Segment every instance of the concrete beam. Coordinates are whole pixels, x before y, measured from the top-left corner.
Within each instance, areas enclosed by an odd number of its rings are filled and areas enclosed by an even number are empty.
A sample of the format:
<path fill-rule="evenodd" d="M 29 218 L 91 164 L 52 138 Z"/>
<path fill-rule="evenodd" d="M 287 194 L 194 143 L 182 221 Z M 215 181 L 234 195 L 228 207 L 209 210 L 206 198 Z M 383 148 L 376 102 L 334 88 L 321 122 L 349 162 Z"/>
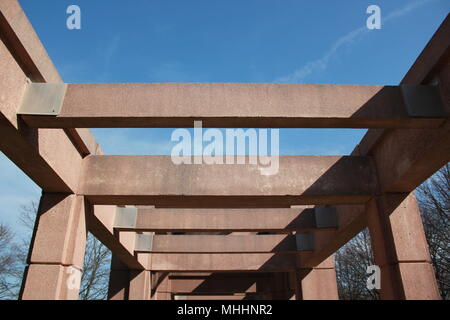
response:
<path fill-rule="evenodd" d="M 300 250 L 304 251 L 308 251 L 313 249 L 306 250 L 301 247 L 297 249 L 296 237 L 293 235 L 154 235 L 151 248 L 145 245 L 135 248 L 135 252 L 164 253 L 271 253 L 276 253 L 280 252 L 289 253 L 294 253 Z"/>
<path fill-rule="evenodd" d="M 79 193 L 85 195 L 92 204 L 141 205 L 154 205 L 158 207 L 182 207 L 187 208 L 198 207 L 221 208 L 238 207 L 288 207 L 292 205 L 311 204 L 358 204 L 367 202 L 375 192 L 376 184 L 369 159 L 365 157 L 315 156 L 279 156 L 279 173 L 269 176 L 261 175 L 257 165 L 252 164 L 232 165 L 189 165 L 185 164 L 175 165 L 169 156 L 90 156 L 84 159 L 84 168 L 79 187 Z"/>
<path fill-rule="evenodd" d="M 226 272 L 247 271 L 270 272 L 285 272 L 294 271 L 300 261 L 310 254 L 306 252 L 300 252 L 295 254 L 281 253 L 269 253 L 221 254 L 178 254 L 142 253 L 138 254 L 139 260 L 143 262 L 147 270 L 166 272 Z"/>
<path fill-rule="evenodd" d="M 257 273 L 227 273 L 223 274 L 213 273 L 211 275 L 205 276 L 169 276 L 171 293 L 176 294 L 200 294 L 205 295 L 212 294 L 216 295 L 221 294 L 246 293 L 254 293 L 258 292 L 269 291 L 268 283 L 271 279 L 271 274 Z"/>
<path fill-rule="evenodd" d="M 231 84 L 227 83 L 209 84 L 169 83 L 167 84 L 70 84 L 61 110 L 57 115 L 50 115 L 36 111 L 23 113 L 23 119 L 29 126 L 45 128 L 139 127 L 193 127 L 193 120 L 202 120 L 204 127 L 296 128 L 303 127 L 334 128 L 435 128 L 443 123 L 443 117 L 447 116 L 435 87 L 417 86 L 399 86 L 326 85 L 296 84 Z"/>
<path fill-rule="evenodd" d="M 159 232 L 271 232 L 276 233 L 303 232 L 318 230 L 332 230 L 337 228 L 337 212 L 342 211 L 342 206 L 331 207 L 319 206 L 315 209 L 310 206 L 301 206 L 293 209 L 289 208 L 257 209 L 179 209 L 157 208 L 147 209 L 125 208 L 117 207 L 114 228 L 118 231 Z M 359 206 L 362 213 L 364 207 Z"/>

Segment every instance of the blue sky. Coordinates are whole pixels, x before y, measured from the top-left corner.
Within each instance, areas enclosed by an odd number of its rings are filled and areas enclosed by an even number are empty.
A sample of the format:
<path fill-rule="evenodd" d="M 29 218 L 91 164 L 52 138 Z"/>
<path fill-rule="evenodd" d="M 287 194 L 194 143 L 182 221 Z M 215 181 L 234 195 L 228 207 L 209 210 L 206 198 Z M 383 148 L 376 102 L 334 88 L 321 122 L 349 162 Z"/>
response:
<path fill-rule="evenodd" d="M 243 1 L 193 0 L 189 1 L 109 0 L 19 0 L 22 6 L 62 77 L 66 83 L 109 82 L 266 82 L 397 85 L 450 10 L 450 0 L 353 0 L 339 1 L 261 0 Z M 280 131 L 280 154 L 348 154 L 364 134 L 364 130 L 290 130 Z M 170 140 L 171 129 L 94 129 L 94 135 L 108 154 L 169 154 L 172 144 Z M 0 220 L 15 225 L 19 206 L 39 198 L 40 190 L 4 156 L 0 154 Z M 382 17 L 382 30 L 368 30 L 365 26 L 367 17 L 366 8 L 372 4 L 380 5 Z M 66 9 L 72 3 L 81 7 L 82 30 L 68 30 L 66 26 Z"/>

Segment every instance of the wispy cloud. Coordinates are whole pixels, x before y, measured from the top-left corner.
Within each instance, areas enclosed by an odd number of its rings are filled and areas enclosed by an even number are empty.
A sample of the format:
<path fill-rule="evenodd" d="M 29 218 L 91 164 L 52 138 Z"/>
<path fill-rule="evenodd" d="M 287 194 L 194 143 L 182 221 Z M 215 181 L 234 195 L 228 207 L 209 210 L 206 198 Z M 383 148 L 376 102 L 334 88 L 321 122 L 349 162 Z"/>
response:
<path fill-rule="evenodd" d="M 321 58 L 308 62 L 303 66 L 290 74 L 278 78 L 273 82 L 290 83 L 302 82 L 310 74 L 326 70 L 330 62 L 338 53 L 340 49 L 353 43 L 358 38 L 368 33 L 369 31 L 365 25 L 352 31 L 336 40 L 330 48 L 324 54 Z M 383 24 L 407 14 L 411 11 L 434 0 L 417 0 L 397 10 L 392 12 L 385 17 L 382 16 L 382 22 Z"/>
<path fill-rule="evenodd" d="M 101 82 L 107 81 L 111 73 L 112 66 L 112 62 L 114 58 L 118 53 L 120 49 L 121 39 L 121 34 L 115 34 L 109 41 L 106 45 L 99 48 L 102 57 L 103 63 L 103 70 L 100 74 L 100 79 L 97 79 Z"/>

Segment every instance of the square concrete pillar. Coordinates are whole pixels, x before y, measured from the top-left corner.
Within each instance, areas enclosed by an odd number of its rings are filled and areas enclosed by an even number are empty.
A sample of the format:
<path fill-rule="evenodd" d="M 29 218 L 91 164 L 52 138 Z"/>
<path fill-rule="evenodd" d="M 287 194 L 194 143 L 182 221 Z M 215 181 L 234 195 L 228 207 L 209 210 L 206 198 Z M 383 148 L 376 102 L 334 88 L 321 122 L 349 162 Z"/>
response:
<path fill-rule="evenodd" d="M 381 287 L 380 292 L 381 299 L 440 299 L 440 295 L 432 266 L 424 230 L 415 196 L 411 194 L 384 194 L 369 201 L 367 205 L 367 216 L 375 262 L 380 268 Z"/>
<path fill-rule="evenodd" d="M 301 282 L 298 274 L 299 273 L 294 271 L 289 273 L 289 285 L 291 289 L 291 294 L 290 300 L 302 300 L 301 286 Z"/>
<path fill-rule="evenodd" d="M 156 291 L 154 296 L 154 300 L 170 300 L 172 299 L 171 288 L 171 282 L 169 278 L 168 274 L 163 274 L 159 273 L 155 286 L 156 286 Z"/>
<path fill-rule="evenodd" d="M 276 272 L 272 274 L 272 276 L 270 290 L 271 296 L 273 300 L 288 300 L 290 299 L 292 295 L 290 294 L 291 290 L 290 281 L 290 277 L 289 273 L 285 272 Z"/>
<path fill-rule="evenodd" d="M 300 270 L 299 275 L 301 279 L 301 295 L 303 300 L 339 300 L 338 294 L 336 276 L 334 261 L 334 257 L 330 256 L 326 260 L 316 267 L 306 270 Z"/>
<path fill-rule="evenodd" d="M 76 300 L 78 299 L 81 276 L 81 271 L 73 267 L 67 267 L 60 265 L 54 265 L 32 264 L 26 268 L 26 277 L 22 295 L 22 300 Z"/>
<path fill-rule="evenodd" d="M 130 270 L 129 290 L 129 294 L 128 296 L 129 300 L 151 300 L 151 271 L 145 270 Z"/>
<path fill-rule="evenodd" d="M 125 265 L 113 254 L 111 258 L 111 262 L 109 282 L 108 293 L 108 300 L 128 300 L 130 271 L 126 265 Z"/>
<path fill-rule="evenodd" d="M 86 242 L 85 204 L 83 196 L 51 193 L 44 193 L 41 198 L 28 258 L 29 267 L 26 268 L 21 293 L 21 299 L 77 299 L 80 286 Z"/>

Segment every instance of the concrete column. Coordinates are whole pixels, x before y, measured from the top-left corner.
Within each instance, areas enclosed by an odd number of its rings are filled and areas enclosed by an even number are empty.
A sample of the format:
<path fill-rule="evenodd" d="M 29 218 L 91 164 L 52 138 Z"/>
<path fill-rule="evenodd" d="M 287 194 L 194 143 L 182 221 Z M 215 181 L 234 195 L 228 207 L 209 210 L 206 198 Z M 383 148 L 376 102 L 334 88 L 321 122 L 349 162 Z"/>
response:
<path fill-rule="evenodd" d="M 127 266 L 122 263 L 115 255 L 112 255 L 111 262 L 110 274 L 108 292 L 108 300 L 127 300 L 129 291 L 129 283 L 130 271 Z"/>
<path fill-rule="evenodd" d="M 25 271 L 21 292 L 21 299 L 32 300 L 59 300 L 78 299 L 79 290 L 84 259 L 86 240 L 85 203 L 82 196 L 53 193 L 44 193 L 41 198 L 28 258 L 28 266 Z"/>
<path fill-rule="evenodd" d="M 289 283 L 291 291 L 291 295 L 290 300 L 302 300 L 301 286 L 301 282 L 299 277 L 298 272 L 290 272 L 289 275 Z"/>
<path fill-rule="evenodd" d="M 311 269 L 301 269 L 299 273 L 301 280 L 301 294 L 303 300 L 339 300 L 338 294 L 336 276 L 334 261 L 334 257 L 331 256 L 317 266 Z"/>
<path fill-rule="evenodd" d="M 381 269 L 381 286 L 380 293 L 381 299 L 440 299 L 439 293 L 431 261 L 419 210 L 415 196 L 411 194 L 385 194 L 369 201 L 367 205 L 367 216 L 375 262 Z M 395 205 L 401 201 L 400 206 Z"/>
<path fill-rule="evenodd" d="M 285 272 L 276 272 L 272 274 L 271 288 L 270 289 L 271 295 L 273 300 L 286 300 L 290 299 L 291 296 L 290 291 L 291 291 L 290 284 L 289 273 Z"/>
<path fill-rule="evenodd" d="M 145 270 L 130 270 L 129 291 L 128 300 L 151 300 L 151 271 Z"/>
<path fill-rule="evenodd" d="M 172 299 L 171 290 L 171 282 L 167 273 L 159 273 L 158 278 L 159 276 L 156 286 L 156 292 L 154 296 L 154 300 L 170 300 Z"/>

